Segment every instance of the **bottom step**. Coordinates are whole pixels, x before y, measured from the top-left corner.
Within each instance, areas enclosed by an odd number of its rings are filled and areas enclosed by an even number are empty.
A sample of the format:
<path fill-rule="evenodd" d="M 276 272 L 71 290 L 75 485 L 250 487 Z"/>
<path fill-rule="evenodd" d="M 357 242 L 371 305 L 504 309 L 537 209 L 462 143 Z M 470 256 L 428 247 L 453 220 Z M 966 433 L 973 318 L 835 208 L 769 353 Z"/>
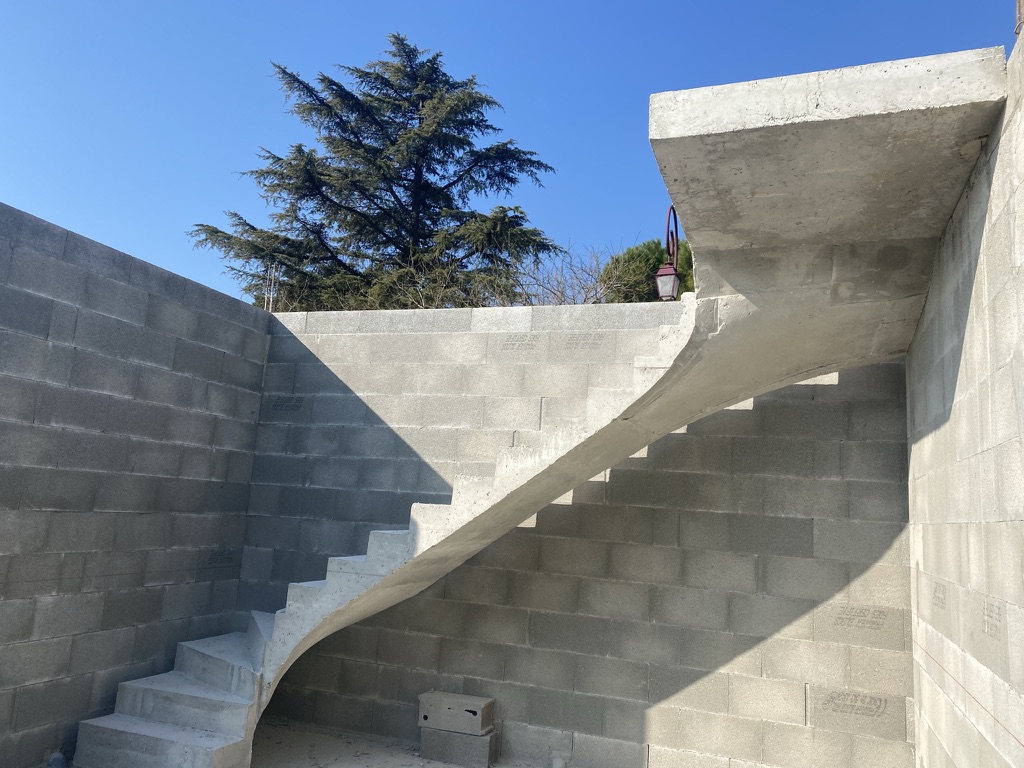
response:
<path fill-rule="evenodd" d="M 74 760 L 74 768 L 189 768 L 244 768 L 249 765 L 250 749 L 246 739 L 163 723 L 150 722 L 121 714 L 114 714 L 82 722 L 79 730 L 78 747 Z"/>

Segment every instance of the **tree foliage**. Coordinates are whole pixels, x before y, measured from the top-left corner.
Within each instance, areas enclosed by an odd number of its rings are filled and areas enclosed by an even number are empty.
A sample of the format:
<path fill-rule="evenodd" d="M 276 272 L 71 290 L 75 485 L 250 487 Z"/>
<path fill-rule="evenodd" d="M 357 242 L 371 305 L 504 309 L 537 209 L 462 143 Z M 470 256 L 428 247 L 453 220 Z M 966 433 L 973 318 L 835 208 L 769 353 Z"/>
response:
<path fill-rule="evenodd" d="M 665 246 L 658 239 L 651 239 L 629 248 L 611 258 L 602 270 L 598 278 L 603 289 L 602 300 L 607 303 L 647 302 L 659 300 L 654 279 L 655 274 L 666 260 Z M 681 240 L 679 246 L 680 293 L 694 290 L 693 277 L 692 252 L 687 241 Z"/>
<path fill-rule="evenodd" d="M 517 206 L 497 205 L 487 214 L 471 209 L 471 202 L 485 195 L 508 195 L 524 179 L 540 185 L 540 174 L 553 170 L 511 139 L 485 143 L 500 131 L 486 116 L 500 104 L 479 89 L 474 77 L 456 81 L 443 69 L 441 55 L 414 47 L 402 35 L 392 34 L 386 57 L 362 67 L 342 67 L 349 85 L 321 73 L 314 86 L 282 66 L 273 65 L 295 115 L 316 133 L 317 147 L 294 144 L 284 156 L 262 148 L 263 167 L 247 172 L 273 210 L 270 228 L 258 228 L 236 212 L 228 212 L 229 230 L 202 223 L 189 232 L 197 246 L 220 250 L 245 289 L 258 303 L 265 298 L 268 274 L 279 273 L 275 308 L 302 310 L 474 306 L 520 303 L 518 271 L 562 250 L 539 230 L 530 226 L 525 212 Z"/>

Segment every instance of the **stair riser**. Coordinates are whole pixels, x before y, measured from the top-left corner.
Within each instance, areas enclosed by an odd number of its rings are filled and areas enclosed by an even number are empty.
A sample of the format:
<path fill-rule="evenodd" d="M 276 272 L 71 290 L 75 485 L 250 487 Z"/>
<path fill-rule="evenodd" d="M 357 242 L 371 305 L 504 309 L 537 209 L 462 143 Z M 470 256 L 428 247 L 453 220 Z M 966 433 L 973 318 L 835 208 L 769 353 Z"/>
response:
<path fill-rule="evenodd" d="M 153 721 L 168 723 L 241 737 L 245 735 L 249 711 L 249 707 L 245 704 L 214 699 L 206 699 L 180 692 L 167 691 L 128 684 L 119 685 L 115 712 Z"/>
<path fill-rule="evenodd" d="M 185 645 L 179 645 L 175 661 L 175 669 L 195 679 L 222 690 L 244 698 L 251 699 L 255 698 L 257 687 L 257 676 L 252 670 L 241 667 L 226 660 L 209 655 Z"/>
<path fill-rule="evenodd" d="M 210 749 L 180 743 L 157 737 L 115 730 L 82 722 L 79 734 L 79 747 L 74 760 L 75 768 L 180 768 L 247 768 L 250 763 L 250 745 L 243 739 L 231 745 Z"/>

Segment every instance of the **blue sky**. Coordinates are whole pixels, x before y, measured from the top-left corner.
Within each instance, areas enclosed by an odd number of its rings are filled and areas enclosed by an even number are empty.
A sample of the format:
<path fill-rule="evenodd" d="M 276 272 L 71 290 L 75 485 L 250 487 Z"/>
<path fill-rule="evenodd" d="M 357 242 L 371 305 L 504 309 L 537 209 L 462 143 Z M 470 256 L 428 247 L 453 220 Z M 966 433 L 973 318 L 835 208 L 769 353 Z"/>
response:
<path fill-rule="evenodd" d="M 491 121 L 556 169 L 540 189 L 524 185 L 511 199 L 560 244 L 612 252 L 662 233 L 668 199 L 647 140 L 648 97 L 652 93 L 996 45 L 1013 46 L 1014 0 L 737 0 L 594 2 L 453 0 L 372 2 L 107 1 L 9 1 L 0 16 L 0 201 L 231 294 L 238 290 L 215 253 L 194 249 L 185 233 L 195 223 L 225 225 L 224 210 L 233 209 L 261 223 L 265 208 L 252 183 L 237 174 L 256 166 L 259 146 L 281 153 L 308 136 L 288 110 L 269 63 L 275 61 L 310 79 L 338 64 L 362 65 L 382 55 L 388 32 L 402 32 L 417 46 L 443 52 L 448 71 L 457 78 L 473 74 L 504 107 Z"/>

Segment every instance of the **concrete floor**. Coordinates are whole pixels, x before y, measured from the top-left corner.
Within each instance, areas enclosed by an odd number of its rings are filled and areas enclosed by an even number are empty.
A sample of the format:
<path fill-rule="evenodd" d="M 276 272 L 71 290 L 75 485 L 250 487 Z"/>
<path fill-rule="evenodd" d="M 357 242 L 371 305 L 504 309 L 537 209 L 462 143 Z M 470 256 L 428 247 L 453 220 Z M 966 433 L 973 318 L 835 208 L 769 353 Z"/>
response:
<path fill-rule="evenodd" d="M 275 718 L 264 718 L 258 726 L 254 740 L 252 768 L 446 768 L 449 764 L 420 758 L 418 746 L 397 740 L 360 734 L 353 734 Z"/>

